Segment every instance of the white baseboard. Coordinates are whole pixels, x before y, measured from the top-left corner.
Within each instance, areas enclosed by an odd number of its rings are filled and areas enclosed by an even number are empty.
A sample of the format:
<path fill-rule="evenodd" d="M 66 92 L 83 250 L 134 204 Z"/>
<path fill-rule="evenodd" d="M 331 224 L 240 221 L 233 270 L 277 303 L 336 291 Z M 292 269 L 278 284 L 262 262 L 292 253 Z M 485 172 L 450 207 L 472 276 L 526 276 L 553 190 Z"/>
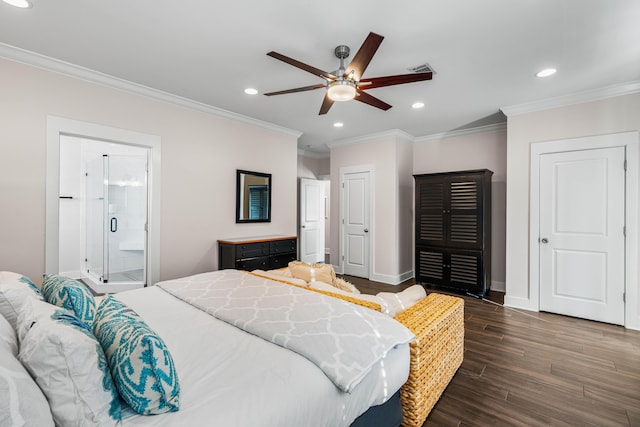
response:
<path fill-rule="evenodd" d="M 386 275 L 374 273 L 371 274 L 368 280 L 379 282 L 392 285 L 396 285 L 400 284 L 409 279 L 414 277 L 413 269 L 404 273 L 397 275 Z M 345 273 L 341 265 L 332 264 L 334 269 L 335 273 L 341 275 Z"/>
<path fill-rule="evenodd" d="M 504 300 L 504 306 L 508 307 L 513 308 L 521 309 L 531 311 L 539 311 L 536 309 L 532 308 L 532 301 L 528 298 L 516 297 L 505 295 Z"/>
<path fill-rule="evenodd" d="M 57 275 L 71 278 L 76 279 L 82 278 L 83 276 L 82 272 L 79 270 L 75 270 L 77 271 L 71 271 L 59 272 Z"/>
<path fill-rule="evenodd" d="M 411 270 L 404 273 L 397 275 L 389 275 L 379 274 L 375 273 L 371 274 L 369 280 L 375 281 L 387 284 L 394 285 L 398 285 L 411 278 L 415 276 L 413 270 Z"/>

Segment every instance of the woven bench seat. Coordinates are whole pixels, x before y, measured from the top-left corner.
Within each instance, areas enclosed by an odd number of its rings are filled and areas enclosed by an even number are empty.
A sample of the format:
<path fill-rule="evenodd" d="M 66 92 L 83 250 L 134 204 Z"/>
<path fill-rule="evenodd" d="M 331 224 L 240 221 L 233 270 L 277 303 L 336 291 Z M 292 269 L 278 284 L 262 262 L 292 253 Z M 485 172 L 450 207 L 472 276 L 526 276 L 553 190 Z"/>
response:
<path fill-rule="evenodd" d="M 417 337 L 410 345 L 410 370 L 408 379 L 401 389 L 401 401 L 404 413 L 402 427 L 421 427 L 423 423 L 462 363 L 464 350 L 464 301 L 460 298 L 436 293 L 432 293 L 412 307 L 396 316 L 395 319 L 411 330 Z"/>

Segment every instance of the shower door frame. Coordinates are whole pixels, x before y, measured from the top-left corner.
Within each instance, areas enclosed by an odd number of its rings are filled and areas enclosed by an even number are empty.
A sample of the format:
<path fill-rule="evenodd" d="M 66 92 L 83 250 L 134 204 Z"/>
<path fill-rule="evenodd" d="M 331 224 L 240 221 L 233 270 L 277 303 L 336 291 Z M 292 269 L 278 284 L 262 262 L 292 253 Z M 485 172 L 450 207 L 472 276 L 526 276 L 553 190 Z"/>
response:
<path fill-rule="evenodd" d="M 60 163 L 60 136 L 65 135 L 88 139 L 141 147 L 149 150 L 147 178 L 148 191 L 147 206 L 147 227 L 146 286 L 152 285 L 160 281 L 160 206 L 161 184 L 161 140 L 159 136 L 147 134 L 48 115 L 47 120 L 46 198 L 45 209 L 45 274 L 57 274 L 59 266 L 59 203 Z M 131 289 L 131 285 L 106 284 L 104 288 L 105 292 L 116 292 Z"/>
<path fill-rule="evenodd" d="M 83 273 L 93 282 L 98 282 L 101 290 L 105 284 L 117 285 L 124 284 L 146 284 L 147 271 L 146 273 L 148 206 L 147 164 L 149 156 L 148 149 L 140 148 L 138 153 L 122 154 L 115 150 L 104 149 L 110 152 L 91 159 L 85 159 L 85 212 L 84 220 L 85 236 L 85 249 Z M 122 253 L 132 250 L 139 250 L 137 244 L 132 248 L 114 250 L 117 239 L 119 230 L 123 212 L 126 225 L 126 234 L 142 230 L 142 265 L 135 261 L 135 267 L 141 267 L 142 275 L 140 280 L 131 278 L 131 271 L 122 270 Z M 137 206 L 144 208 L 143 216 L 131 218 L 131 199 L 128 195 L 125 201 L 120 200 L 117 216 L 112 214 L 112 206 L 116 200 L 112 200 L 113 191 L 122 187 L 126 188 L 127 194 L 134 187 L 143 187 L 144 203 Z M 128 183 L 118 183 L 114 176 L 114 168 L 126 161 L 140 164 L 135 165 L 135 170 L 127 169 L 127 172 L 133 172 L 143 179 L 136 184 Z M 132 220 L 139 223 L 141 219 L 143 223 L 142 229 L 129 227 Z M 119 265 L 118 271 L 113 271 L 113 264 Z M 113 278 L 127 276 L 127 280 Z M 140 258 L 136 254 L 130 257 Z M 117 252 L 120 257 L 113 257 Z M 132 261 L 124 262 L 131 265 Z"/>

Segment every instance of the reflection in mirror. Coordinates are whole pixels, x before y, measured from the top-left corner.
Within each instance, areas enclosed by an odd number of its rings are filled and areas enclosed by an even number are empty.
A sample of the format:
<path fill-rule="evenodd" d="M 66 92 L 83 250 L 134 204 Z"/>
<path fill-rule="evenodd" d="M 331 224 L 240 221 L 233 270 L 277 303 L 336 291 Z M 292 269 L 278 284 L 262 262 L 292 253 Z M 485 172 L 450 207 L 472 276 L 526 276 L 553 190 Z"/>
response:
<path fill-rule="evenodd" d="M 236 218 L 236 223 L 257 222 L 271 222 L 271 174 L 237 170 Z"/>

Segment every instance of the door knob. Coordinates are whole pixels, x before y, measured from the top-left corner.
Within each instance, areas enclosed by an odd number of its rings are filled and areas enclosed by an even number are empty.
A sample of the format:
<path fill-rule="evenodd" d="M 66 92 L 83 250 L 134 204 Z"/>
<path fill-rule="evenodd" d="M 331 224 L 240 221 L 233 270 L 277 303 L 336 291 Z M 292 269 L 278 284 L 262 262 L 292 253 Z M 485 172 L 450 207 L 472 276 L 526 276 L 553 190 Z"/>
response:
<path fill-rule="evenodd" d="M 368 233 L 369 231 L 366 227 L 364 230 L 365 233 Z"/>
<path fill-rule="evenodd" d="M 549 242 L 547 238 L 543 238 L 539 241 L 544 244 L 545 244 Z"/>
<path fill-rule="evenodd" d="M 304 225 L 302 225 L 301 228 L 303 228 L 303 229 L 307 227 Z"/>

